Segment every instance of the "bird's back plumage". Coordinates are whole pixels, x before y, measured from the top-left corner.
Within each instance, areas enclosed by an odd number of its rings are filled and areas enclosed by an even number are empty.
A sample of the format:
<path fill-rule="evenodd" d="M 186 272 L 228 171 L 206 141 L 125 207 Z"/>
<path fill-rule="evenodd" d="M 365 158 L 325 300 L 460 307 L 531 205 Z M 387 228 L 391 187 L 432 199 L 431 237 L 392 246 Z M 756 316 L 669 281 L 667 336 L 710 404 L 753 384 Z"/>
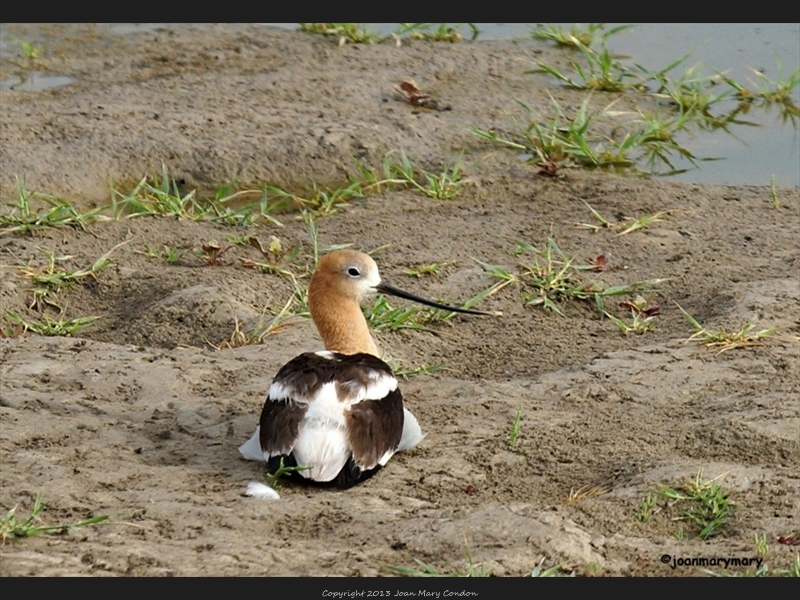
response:
<path fill-rule="evenodd" d="M 397 451 L 403 437 L 405 416 L 401 394 L 397 388 L 397 381 L 388 365 L 378 357 L 365 353 L 347 355 L 335 352 L 303 353 L 282 367 L 274 379 L 260 417 L 258 439 L 265 461 L 275 464 L 283 457 L 285 466 L 310 467 L 298 473 L 305 478 L 319 482 L 331 482 L 341 487 L 348 487 L 374 474 Z"/>

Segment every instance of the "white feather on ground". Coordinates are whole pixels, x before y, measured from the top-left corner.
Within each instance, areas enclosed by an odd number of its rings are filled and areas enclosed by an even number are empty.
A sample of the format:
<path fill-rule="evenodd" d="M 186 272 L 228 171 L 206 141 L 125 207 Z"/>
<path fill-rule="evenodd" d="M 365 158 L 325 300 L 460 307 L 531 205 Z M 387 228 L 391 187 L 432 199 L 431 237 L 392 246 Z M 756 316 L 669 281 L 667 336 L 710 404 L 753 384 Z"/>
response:
<path fill-rule="evenodd" d="M 260 499 L 275 500 L 280 499 L 280 496 L 276 490 L 263 483 L 257 482 L 250 482 L 244 495 Z"/>

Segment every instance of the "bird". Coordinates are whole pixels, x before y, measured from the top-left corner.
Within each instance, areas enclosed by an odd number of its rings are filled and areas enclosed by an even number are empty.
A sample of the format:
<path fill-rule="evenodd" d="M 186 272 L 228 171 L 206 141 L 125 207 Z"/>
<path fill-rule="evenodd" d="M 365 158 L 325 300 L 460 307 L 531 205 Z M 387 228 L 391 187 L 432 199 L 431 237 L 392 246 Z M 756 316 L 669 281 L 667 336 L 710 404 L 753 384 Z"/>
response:
<path fill-rule="evenodd" d="M 291 474 L 308 482 L 346 489 L 370 478 L 384 466 L 395 453 L 413 448 L 425 437 L 416 418 L 404 405 L 397 381 L 390 366 L 382 360 L 360 305 L 363 300 L 378 292 L 392 295 L 444 310 L 475 315 L 496 315 L 500 314 L 452 307 L 425 299 L 382 282 L 376 262 L 367 254 L 349 249 L 331 251 L 320 259 L 308 287 L 308 307 L 325 348 L 320 351 L 302 353 L 280 368 L 272 381 L 255 432 L 238 450 L 246 460 L 265 461 L 271 474 L 282 466 L 293 467 Z M 279 499 L 277 491 L 264 483 L 250 482 L 245 495 L 268 499 Z"/>

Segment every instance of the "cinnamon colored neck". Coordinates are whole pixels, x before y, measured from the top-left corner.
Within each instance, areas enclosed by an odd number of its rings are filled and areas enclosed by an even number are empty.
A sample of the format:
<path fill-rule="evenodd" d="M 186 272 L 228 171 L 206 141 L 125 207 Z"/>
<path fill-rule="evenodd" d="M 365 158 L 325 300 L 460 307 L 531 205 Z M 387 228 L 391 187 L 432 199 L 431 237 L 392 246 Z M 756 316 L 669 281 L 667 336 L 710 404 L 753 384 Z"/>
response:
<path fill-rule="evenodd" d="M 355 300 L 325 291 L 316 289 L 312 286 L 309 290 L 309 307 L 312 317 L 327 350 L 338 352 L 345 354 L 367 353 L 377 356 L 381 355 L 370 332 L 365 318 L 359 305 Z"/>

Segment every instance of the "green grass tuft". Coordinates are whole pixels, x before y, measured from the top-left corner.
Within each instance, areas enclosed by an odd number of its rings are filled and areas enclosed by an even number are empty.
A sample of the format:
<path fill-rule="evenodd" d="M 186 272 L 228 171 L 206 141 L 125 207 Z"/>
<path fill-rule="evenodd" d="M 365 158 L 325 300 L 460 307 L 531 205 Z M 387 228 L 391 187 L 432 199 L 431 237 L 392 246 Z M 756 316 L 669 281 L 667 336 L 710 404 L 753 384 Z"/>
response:
<path fill-rule="evenodd" d="M 16 506 L 7 512 L 0 522 L 0 538 L 3 544 L 9 539 L 19 539 L 42 534 L 59 533 L 69 529 L 75 529 L 105 522 L 110 518 L 106 515 L 97 516 L 70 524 L 50 525 L 36 524 L 41 522 L 41 514 L 47 507 L 42 498 L 41 491 L 36 497 L 32 513 L 27 517 L 23 519 L 17 517 Z"/>
<path fill-rule="evenodd" d="M 658 497 L 666 501 L 665 508 L 673 521 L 681 521 L 691 528 L 696 536 L 702 540 L 707 540 L 720 534 L 732 516 L 734 509 L 734 503 L 730 500 L 728 491 L 716 481 L 719 477 L 709 480 L 702 479 L 702 473 L 698 472 L 694 478 L 686 480 L 682 485 L 676 487 L 664 486 L 654 492 Z"/>
<path fill-rule="evenodd" d="M 360 25 L 355 23 L 300 23 L 300 29 L 305 32 L 315 34 L 337 37 L 341 46 L 347 43 L 366 44 L 380 42 L 383 38 Z"/>
<path fill-rule="evenodd" d="M 571 48 L 590 47 L 595 45 L 599 42 L 604 43 L 609 37 L 634 26 L 631 23 L 614 27 L 605 31 L 607 23 L 590 23 L 585 26 L 578 24 L 569 29 L 562 28 L 549 23 L 539 25 L 531 31 L 532 37 L 537 40 L 551 41 L 560 46 Z"/>
<path fill-rule="evenodd" d="M 594 266 L 577 265 L 574 258 L 566 255 L 551 236 L 543 248 L 537 248 L 526 242 L 517 240 L 512 254 L 516 256 L 525 255 L 530 258 L 519 261 L 517 272 L 476 260 L 490 276 L 500 280 L 482 292 L 479 296 L 484 297 L 494 293 L 511 283 L 521 286 L 521 295 L 525 304 L 533 306 L 542 306 L 565 317 L 559 305 L 564 301 L 573 299 L 593 302 L 600 313 L 605 315 L 605 300 L 612 297 L 627 296 L 653 292 L 664 279 L 656 279 L 615 286 L 604 286 L 599 280 L 587 281 L 582 278 L 580 272 L 588 270 L 596 270 Z"/>
<path fill-rule="evenodd" d="M 686 340 L 687 343 L 692 341 L 717 351 L 717 355 L 730 350 L 752 347 L 763 346 L 765 341 L 777 332 L 777 328 L 771 328 L 754 331 L 755 323 L 748 323 L 744 325 L 737 331 L 729 331 L 725 329 L 711 330 L 702 325 L 690 314 L 680 306 L 676 304 L 694 329 L 694 333 Z"/>

